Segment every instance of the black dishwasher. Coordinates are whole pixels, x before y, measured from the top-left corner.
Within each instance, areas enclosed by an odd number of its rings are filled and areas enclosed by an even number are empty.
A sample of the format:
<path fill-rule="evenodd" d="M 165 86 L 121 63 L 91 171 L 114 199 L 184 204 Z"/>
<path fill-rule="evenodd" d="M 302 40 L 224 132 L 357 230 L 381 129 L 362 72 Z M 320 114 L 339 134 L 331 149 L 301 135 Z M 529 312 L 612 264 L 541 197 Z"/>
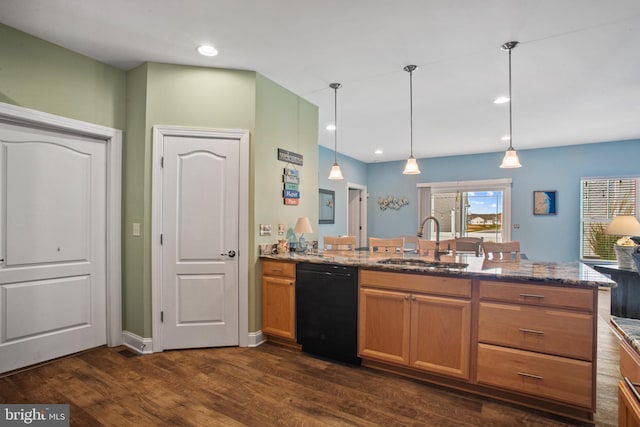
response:
<path fill-rule="evenodd" d="M 361 360 L 357 355 L 358 271 L 357 267 L 348 267 L 329 264 L 303 263 L 296 264 L 296 328 L 297 340 L 303 351 L 313 354 L 352 364 L 360 364 Z"/>

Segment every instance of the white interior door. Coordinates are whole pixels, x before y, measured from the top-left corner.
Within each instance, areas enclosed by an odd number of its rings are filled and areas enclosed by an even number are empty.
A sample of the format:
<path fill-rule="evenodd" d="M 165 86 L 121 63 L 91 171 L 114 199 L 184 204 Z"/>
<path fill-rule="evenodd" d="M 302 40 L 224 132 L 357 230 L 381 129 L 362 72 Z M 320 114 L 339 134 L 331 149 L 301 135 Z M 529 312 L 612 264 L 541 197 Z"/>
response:
<path fill-rule="evenodd" d="M 167 135 L 163 137 L 162 202 L 162 298 L 161 313 L 163 349 L 238 345 L 238 257 L 234 255 L 238 252 L 239 184 L 239 145 L 237 140 L 221 138 Z"/>
<path fill-rule="evenodd" d="M 366 187 L 355 186 L 357 184 L 349 184 L 348 193 L 348 213 L 347 217 L 348 221 L 348 235 L 356 236 L 356 247 L 361 247 L 366 246 L 367 242 L 366 229 Z"/>
<path fill-rule="evenodd" d="M 106 241 L 106 143 L 102 140 L 0 122 L 0 260 L 0 373 L 101 345 L 106 344 L 106 283 L 105 279 Z"/>

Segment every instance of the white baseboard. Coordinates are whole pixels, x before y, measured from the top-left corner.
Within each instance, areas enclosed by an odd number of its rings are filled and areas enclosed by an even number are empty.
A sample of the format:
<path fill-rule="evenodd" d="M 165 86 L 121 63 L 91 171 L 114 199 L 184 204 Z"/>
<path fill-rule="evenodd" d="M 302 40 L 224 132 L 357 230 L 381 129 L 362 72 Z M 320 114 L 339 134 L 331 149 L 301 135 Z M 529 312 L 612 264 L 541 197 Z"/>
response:
<path fill-rule="evenodd" d="M 122 336 L 124 345 L 141 354 L 149 354 L 153 353 L 153 342 L 152 338 L 145 338 L 138 336 L 138 335 L 128 331 L 123 331 Z M 247 347 L 257 347 L 266 341 L 261 330 L 256 332 L 250 332 L 248 335 Z"/>
<path fill-rule="evenodd" d="M 263 335 L 261 329 L 260 331 L 254 332 L 250 332 L 248 335 L 248 340 L 247 347 L 256 347 L 260 345 L 266 341 Z"/>
<path fill-rule="evenodd" d="M 122 334 L 123 340 L 123 344 L 131 349 L 136 352 L 142 354 L 149 354 L 153 353 L 152 338 L 144 338 L 137 335 L 128 331 L 123 331 Z"/>

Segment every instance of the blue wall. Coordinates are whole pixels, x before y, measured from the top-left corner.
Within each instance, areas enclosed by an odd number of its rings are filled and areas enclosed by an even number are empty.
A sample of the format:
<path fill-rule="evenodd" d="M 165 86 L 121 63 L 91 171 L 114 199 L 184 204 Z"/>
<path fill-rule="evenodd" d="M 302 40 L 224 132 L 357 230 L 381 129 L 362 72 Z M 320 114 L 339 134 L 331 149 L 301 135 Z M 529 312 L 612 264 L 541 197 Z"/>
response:
<path fill-rule="evenodd" d="M 473 155 L 418 159 L 422 174 L 412 176 L 402 175 L 405 161 L 366 164 L 368 179 L 366 183 L 370 196 L 368 200 L 368 235 L 383 237 L 415 234 L 418 225 L 417 182 L 431 182 L 512 178 L 512 224 L 519 224 L 521 228 L 512 230 L 512 240 L 520 240 L 523 252 L 531 259 L 546 261 L 574 261 L 579 259 L 580 205 L 580 181 L 581 177 L 640 175 L 640 140 L 622 141 L 518 151 L 523 167 L 518 169 L 499 169 L 503 153 L 489 153 Z M 557 190 L 558 215 L 534 216 L 532 210 L 534 190 Z M 407 196 L 411 203 L 397 211 L 391 210 L 381 211 L 377 203 L 378 196 Z M 333 160 L 323 157 L 321 150 L 319 171 L 328 171 Z"/>
<path fill-rule="evenodd" d="M 335 236 L 347 234 L 348 228 L 346 215 L 348 200 L 348 184 L 356 184 L 362 186 L 367 186 L 367 164 L 347 156 L 342 155 L 338 153 L 337 160 L 341 168 L 344 180 L 329 180 L 328 177 L 330 169 L 334 162 L 334 151 L 319 145 L 319 157 L 318 180 L 319 188 L 335 191 L 335 224 L 318 224 L 318 241 L 321 246 L 324 236 Z"/>

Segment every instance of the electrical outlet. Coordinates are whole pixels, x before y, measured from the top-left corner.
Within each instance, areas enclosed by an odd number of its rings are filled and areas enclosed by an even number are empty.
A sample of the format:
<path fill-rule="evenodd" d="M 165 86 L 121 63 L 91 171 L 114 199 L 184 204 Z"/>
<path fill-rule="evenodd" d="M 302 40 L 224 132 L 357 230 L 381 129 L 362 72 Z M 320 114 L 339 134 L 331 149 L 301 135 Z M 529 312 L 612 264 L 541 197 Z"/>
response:
<path fill-rule="evenodd" d="M 518 229 L 520 228 L 520 224 L 513 224 L 514 229 Z"/>
<path fill-rule="evenodd" d="M 141 233 L 140 223 L 133 223 L 132 226 L 132 235 L 138 237 L 142 234 Z"/>

